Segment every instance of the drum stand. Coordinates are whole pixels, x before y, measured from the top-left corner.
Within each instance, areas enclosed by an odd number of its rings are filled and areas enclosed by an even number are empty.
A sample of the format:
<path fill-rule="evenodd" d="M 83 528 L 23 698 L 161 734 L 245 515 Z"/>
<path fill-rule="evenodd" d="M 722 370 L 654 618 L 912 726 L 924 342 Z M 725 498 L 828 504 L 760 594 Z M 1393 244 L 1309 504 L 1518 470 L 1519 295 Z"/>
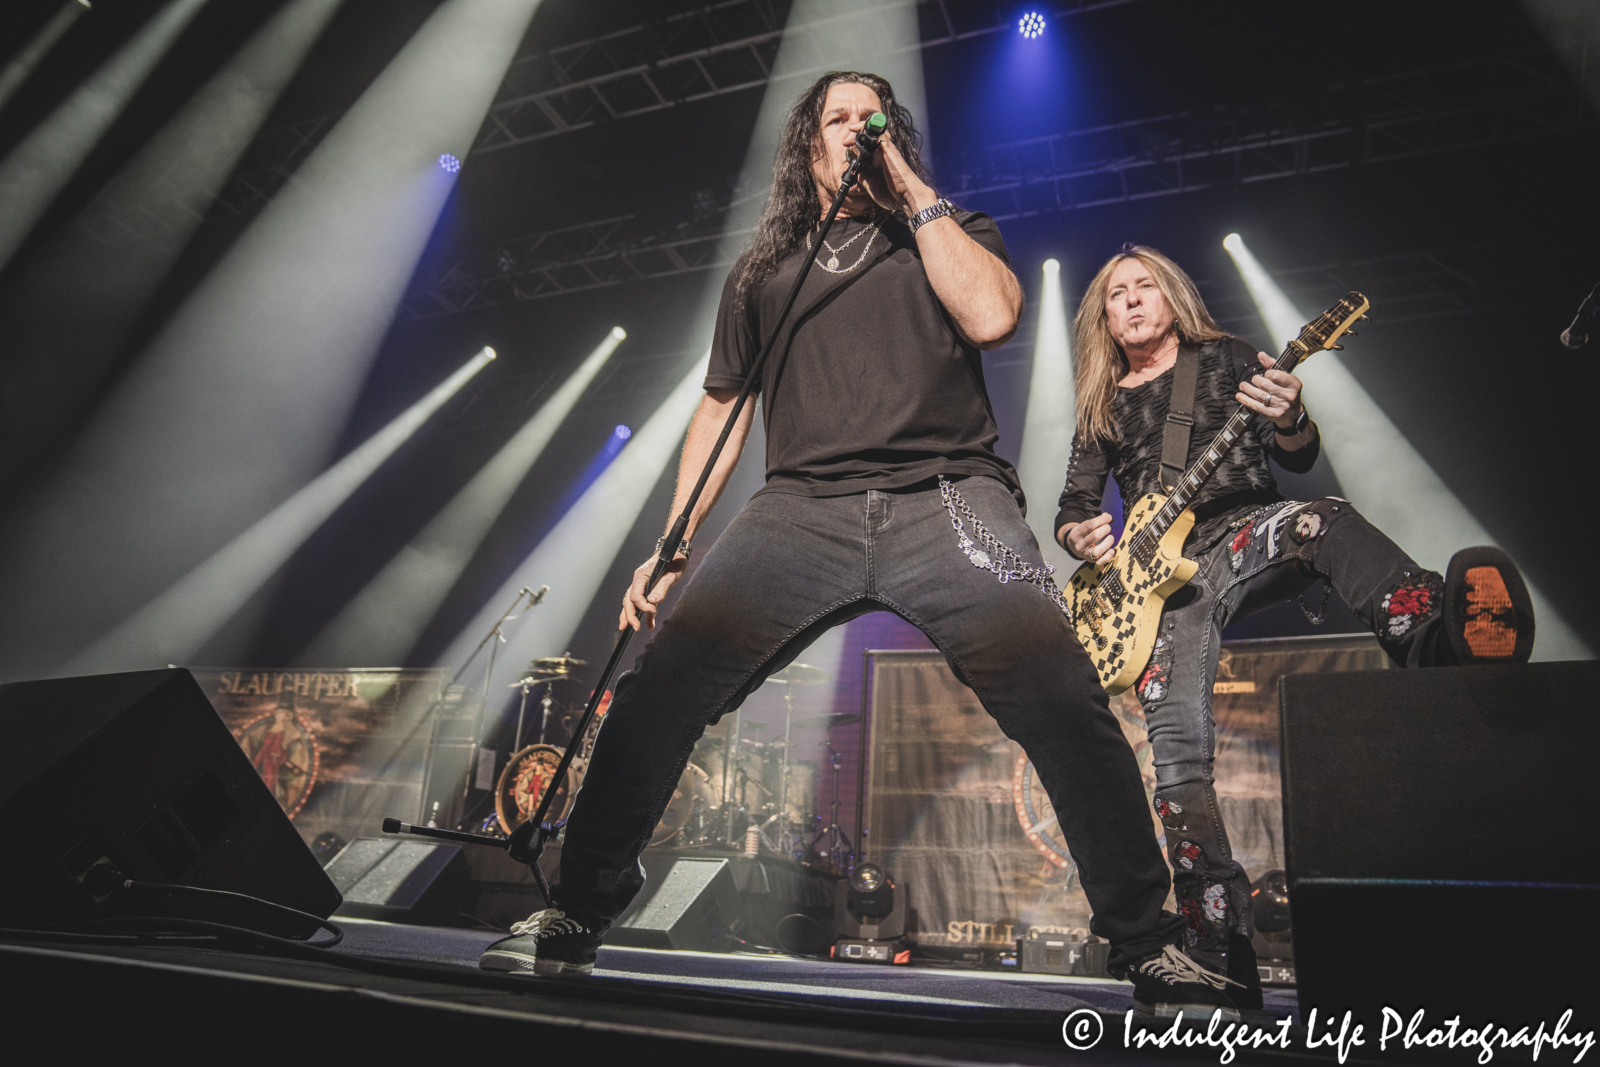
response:
<path fill-rule="evenodd" d="M 826 855 L 831 869 L 837 871 L 846 867 L 850 858 L 854 855 L 854 843 L 837 823 L 839 802 L 839 753 L 833 748 L 830 738 L 826 743 L 832 774 L 830 824 L 817 832 L 811 843 L 812 849 L 822 855 Z M 827 841 L 826 852 L 817 849 L 817 843 Z"/>
<path fill-rule="evenodd" d="M 781 744 L 779 789 L 775 833 L 768 843 L 775 852 L 793 858 L 798 836 L 797 830 L 791 827 L 788 811 L 790 754 L 793 718 L 792 680 L 786 679 L 782 682 L 785 711 L 783 738 Z"/>
<path fill-rule="evenodd" d="M 731 848 L 736 847 L 734 823 L 736 813 L 733 800 L 737 793 L 735 787 L 735 762 L 739 754 L 742 728 L 742 708 L 735 710 L 732 721 L 729 725 L 724 748 L 722 794 L 723 832 L 724 844 Z"/>

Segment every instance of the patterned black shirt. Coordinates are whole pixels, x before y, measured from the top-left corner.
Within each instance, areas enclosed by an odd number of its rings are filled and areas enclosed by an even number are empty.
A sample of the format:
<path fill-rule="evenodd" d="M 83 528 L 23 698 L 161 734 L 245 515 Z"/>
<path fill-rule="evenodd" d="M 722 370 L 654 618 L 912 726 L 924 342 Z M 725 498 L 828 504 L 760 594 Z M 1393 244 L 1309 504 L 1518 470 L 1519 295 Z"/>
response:
<path fill-rule="evenodd" d="M 1115 476 L 1126 514 L 1131 505 L 1148 493 L 1161 493 L 1160 470 L 1165 423 L 1174 382 L 1171 368 L 1156 378 L 1131 388 L 1118 388 L 1111 407 L 1121 440 L 1086 442 L 1080 434 L 1074 438 L 1065 487 L 1061 495 L 1055 529 L 1099 515 L 1108 471 Z M 1318 437 L 1296 451 L 1285 450 L 1277 444 L 1275 424 L 1261 415 L 1252 415 L 1246 430 L 1196 496 L 1193 507 L 1197 522 L 1185 546 L 1199 551 L 1213 543 L 1239 511 L 1283 500 L 1269 466 L 1268 455 L 1291 473 L 1309 472 L 1319 454 Z M 1201 347 L 1187 467 L 1197 461 L 1235 409 L 1239 383 L 1261 372 L 1254 347 L 1232 338 Z"/>

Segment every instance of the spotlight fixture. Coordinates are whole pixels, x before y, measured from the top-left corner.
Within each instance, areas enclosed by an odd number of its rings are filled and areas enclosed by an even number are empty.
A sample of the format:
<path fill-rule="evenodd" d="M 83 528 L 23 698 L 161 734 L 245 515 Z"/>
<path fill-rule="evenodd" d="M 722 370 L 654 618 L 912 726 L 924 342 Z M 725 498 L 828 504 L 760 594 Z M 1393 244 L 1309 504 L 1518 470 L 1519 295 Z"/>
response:
<path fill-rule="evenodd" d="M 621 440 L 625 441 L 632 436 L 632 431 L 627 425 L 619 424 L 614 428 L 614 436 Z"/>
<path fill-rule="evenodd" d="M 619 326 L 614 326 L 610 332 L 611 336 L 619 341 L 626 339 L 627 335 L 625 329 Z"/>
<path fill-rule="evenodd" d="M 1019 31 L 1026 39 L 1034 39 L 1041 36 L 1045 28 L 1045 19 L 1043 15 L 1037 12 L 1029 12 L 1023 16 L 1019 22 Z"/>
<path fill-rule="evenodd" d="M 1241 237 L 1236 233 L 1229 233 L 1223 240 L 1223 247 L 1231 253 L 1236 253 L 1244 246 Z"/>
<path fill-rule="evenodd" d="M 438 164 L 445 172 L 454 174 L 460 171 L 462 161 L 452 154 L 447 152 L 441 155 L 438 160 Z"/>
<path fill-rule="evenodd" d="M 860 893 L 867 894 L 874 892 L 889 880 L 881 868 L 874 864 L 868 863 L 863 863 L 852 872 L 850 879 L 851 886 Z"/>
<path fill-rule="evenodd" d="M 896 885 L 894 880 L 883 868 L 871 863 L 862 863 L 853 868 L 847 883 L 841 883 L 836 887 L 835 918 L 836 941 L 831 956 L 838 961 L 889 964 L 910 962 L 910 950 L 904 939 L 907 904 L 905 887 Z"/>
<path fill-rule="evenodd" d="M 1255 881 L 1251 889 L 1252 915 L 1256 929 L 1264 933 L 1272 933 L 1290 930 L 1290 900 L 1285 870 L 1271 870 Z"/>

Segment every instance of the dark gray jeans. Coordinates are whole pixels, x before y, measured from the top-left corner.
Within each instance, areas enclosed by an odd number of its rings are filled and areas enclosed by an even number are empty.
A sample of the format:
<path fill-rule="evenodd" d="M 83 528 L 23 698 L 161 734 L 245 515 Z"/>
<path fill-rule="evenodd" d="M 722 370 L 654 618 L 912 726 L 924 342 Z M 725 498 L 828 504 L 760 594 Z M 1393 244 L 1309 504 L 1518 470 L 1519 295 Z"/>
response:
<path fill-rule="evenodd" d="M 1058 607 L 1035 586 L 1016 581 L 1004 584 L 964 556 L 938 488 L 925 484 L 905 490 L 816 498 L 766 492 L 752 499 L 712 547 L 677 604 L 628 673 L 621 678 L 565 832 L 557 897 L 562 908 L 587 925 L 603 928 L 621 912 L 644 883 L 638 860 L 701 734 L 828 628 L 874 610 L 890 610 L 924 630 L 1006 733 L 1026 750 L 1054 806 L 1094 914 L 1091 929 L 1111 942 L 1114 970 L 1177 939 L 1182 920 L 1162 910 L 1170 881 L 1149 821 L 1137 765 L 1090 663 Z M 974 476 L 958 482 L 959 492 L 989 531 L 1035 567 L 1042 564 L 1039 548 L 1010 492 L 998 480 Z"/>
<path fill-rule="evenodd" d="M 1164 823 L 1177 900 L 1190 954 L 1220 970 L 1231 932 L 1251 933 L 1249 877 L 1233 857 L 1213 786 L 1215 743 L 1212 696 L 1223 631 L 1230 621 L 1294 597 L 1322 577 L 1377 637 L 1392 660 L 1399 666 L 1427 665 L 1441 633 L 1442 581 L 1437 573 L 1423 569 L 1345 500 L 1328 498 L 1308 503 L 1289 503 L 1241 513 L 1225 536 L 1206 551 L 1184 553 L 1200 565 L 1190 584 L 1169 600 L 1152 657 L 1134 689 L 1145 710 L 1157 781 L 1154 808 Z"/>

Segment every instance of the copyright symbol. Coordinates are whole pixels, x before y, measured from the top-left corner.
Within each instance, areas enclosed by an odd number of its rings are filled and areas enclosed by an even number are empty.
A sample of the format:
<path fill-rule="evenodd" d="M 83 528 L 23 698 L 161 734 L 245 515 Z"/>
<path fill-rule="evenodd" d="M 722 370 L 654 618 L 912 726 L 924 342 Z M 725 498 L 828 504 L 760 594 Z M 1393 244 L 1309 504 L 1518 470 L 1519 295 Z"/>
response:
<path fill-rule="evenodd" d="M 1062 1036 L 1067 1047 L 1076 1051 L 1082 1051 L 1094 1048 L 1103 1035 L 1104 1023 L 1099 1013 L 1092 1009 L 1085 1008 L 1076 1010 L 1067 1016 L 1062 1025 Z"/>

